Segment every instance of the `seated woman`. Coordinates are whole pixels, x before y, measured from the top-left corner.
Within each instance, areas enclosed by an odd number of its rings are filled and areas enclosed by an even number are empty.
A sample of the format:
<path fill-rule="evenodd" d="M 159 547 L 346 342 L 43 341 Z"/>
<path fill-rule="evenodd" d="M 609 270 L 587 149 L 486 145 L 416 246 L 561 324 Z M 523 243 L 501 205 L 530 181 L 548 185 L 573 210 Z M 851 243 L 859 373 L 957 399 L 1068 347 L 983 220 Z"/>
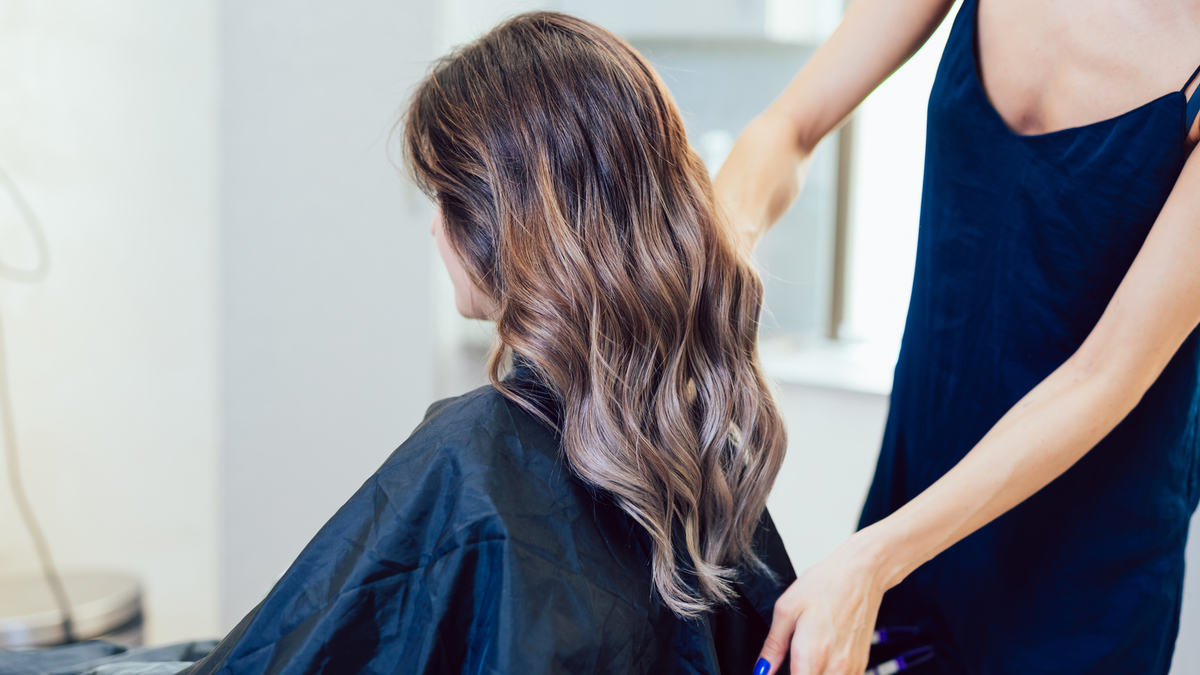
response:
<path fill-rule="evenodd" d="M 432 406 L 423 423 L 322 529 L 267 596 L 192 673 L 396 672 L 547 673 L 750 673 L 768 628 L 774 600 L 795 576 L 764 507 L 785 451 L 785 432 L 757 360 L 756 341 L 763 286 L 717 205 L 704 165 L 688 145 L 679 113 L 659 77 L 629 45 L 596 25 L 554 12 L 518 16 L 439 62 L 415 93 L 403 124 L 406 160 L 413 177 L 437 205 L 432 230 L 455 285 L 459 312 L 496 321 L 498 345 L 489 365 L 491 385 Z"/>

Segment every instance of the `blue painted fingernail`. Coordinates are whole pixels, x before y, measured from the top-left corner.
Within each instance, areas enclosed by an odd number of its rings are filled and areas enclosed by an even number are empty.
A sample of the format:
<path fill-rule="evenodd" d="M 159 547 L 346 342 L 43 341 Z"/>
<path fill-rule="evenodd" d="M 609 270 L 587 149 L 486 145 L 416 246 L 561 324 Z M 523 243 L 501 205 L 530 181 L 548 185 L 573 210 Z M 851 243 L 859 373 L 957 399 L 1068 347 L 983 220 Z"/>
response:
<path fill-rule="evenodd" d="M 769 673 L 771 665 L 766 659 L 761 658 L 757 661 L 752 675 L 766 675 Z"/>

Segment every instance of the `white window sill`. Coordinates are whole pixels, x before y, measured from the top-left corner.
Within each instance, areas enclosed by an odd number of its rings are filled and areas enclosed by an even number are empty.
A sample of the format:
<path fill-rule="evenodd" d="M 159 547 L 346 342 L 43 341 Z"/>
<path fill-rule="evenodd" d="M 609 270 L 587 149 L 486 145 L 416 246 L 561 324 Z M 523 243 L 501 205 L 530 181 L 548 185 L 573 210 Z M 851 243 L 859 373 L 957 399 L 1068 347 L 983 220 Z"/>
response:
<path fill-rule="evenodd" d="M 767 376 L 777 383 L 817 387 L 889 397 L 891 392 L 893 373 L 898 355 L 898 345 L 847 341 L 827 341 L 798 347 L 782 342 L 763 341 L 760 345 L 760 354 Z"/>

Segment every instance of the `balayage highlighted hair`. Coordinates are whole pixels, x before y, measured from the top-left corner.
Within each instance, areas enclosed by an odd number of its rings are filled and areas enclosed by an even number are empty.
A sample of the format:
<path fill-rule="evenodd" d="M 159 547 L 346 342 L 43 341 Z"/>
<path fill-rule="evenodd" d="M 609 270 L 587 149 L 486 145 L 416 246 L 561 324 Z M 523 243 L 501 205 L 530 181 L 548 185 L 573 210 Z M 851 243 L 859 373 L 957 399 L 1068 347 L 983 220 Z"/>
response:
<path fill-rule="evenodd" d="M 722 220 L 704 164 L 690 147 L 674 100 L 649 64 L 626 42 L 594 24 L 555 12 L 521 14 L 439 61 L 415 92 L 404 119 L 404 157 L 414 179 L 441 208 L 446 238 L 478 288 L 495 300 L 499 344 L 488 366 L 493 385 L 520 406 L 558 428 L 566 462 L 579 478 L 609 495 L 651 535 L 653 581 L 664 602 L 678 615 L 691 618 L 733 597 L 734 565 L 767 571 L 752 549 L 752 537 L 786 449 L 785 431 L 758 363 L 756 340 L 763 295 L 761 280 Z M 526 392 L 507 386 L 500 375 L 511 352 L 520 356 L 556 397 L 560 413 L 553 421 Z"/>

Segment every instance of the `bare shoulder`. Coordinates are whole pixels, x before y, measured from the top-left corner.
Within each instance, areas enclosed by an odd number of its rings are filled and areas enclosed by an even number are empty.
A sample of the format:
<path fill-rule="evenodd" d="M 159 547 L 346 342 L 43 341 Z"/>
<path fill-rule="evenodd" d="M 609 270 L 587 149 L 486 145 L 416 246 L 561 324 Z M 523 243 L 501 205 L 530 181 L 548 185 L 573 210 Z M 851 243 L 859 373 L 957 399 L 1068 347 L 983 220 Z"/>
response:
<path fill-rule="evenodd" d="M 1015 133 L 1036 134 L 1095 123 L 1121 114 L 1182 88 L 1200 62 L 1200 1 L 1182 0 L 978 0 L 977 31 L 977 59 L 981 79 L 995 108 Z"/>

